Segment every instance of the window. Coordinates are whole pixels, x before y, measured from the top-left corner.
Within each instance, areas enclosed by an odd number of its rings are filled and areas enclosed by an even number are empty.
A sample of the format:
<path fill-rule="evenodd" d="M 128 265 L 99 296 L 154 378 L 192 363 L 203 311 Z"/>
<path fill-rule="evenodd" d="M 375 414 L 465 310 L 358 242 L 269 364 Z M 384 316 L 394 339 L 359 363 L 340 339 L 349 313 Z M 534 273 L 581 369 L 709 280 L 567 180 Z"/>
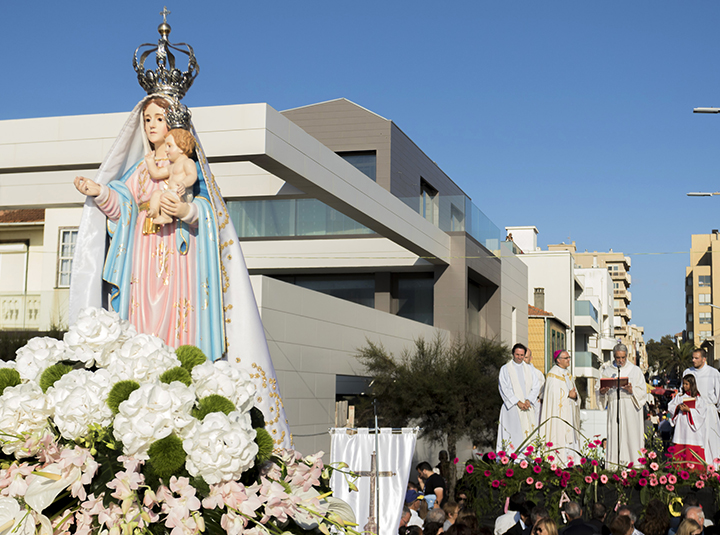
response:
<path fill-rule="evenodd" d="M 692 313 L 688 313 L 687 316 L 687 320 L 685 321 L 690 322 L 694 321 L 693 320 L 693 316 Z"/>
<path fill-rule="evenodd" d="M 426 219 L 435 225 L 439 225 L 438 195 L 438 191 L 423 179 L 421 179 L 421 215 Z"/>
<path fill-rule="evenodd" d="M 77 228 L 60 228 L 59 233 L 58 258 L 57 267 L 57 287 L 62 288 L 66 288 L 70 287 L 72 268 L 72 264 L 78 232 Z"/>
<path fill-rule="evenodd" d="M 698 315 L 700 324 L 710 324 L 712 323 L 711 312 L 700 312 Z"/>
<path fill-rule="evenodd" d="M 434 286 L 434 273 L 423 273 L 421 274 L 396 274 L 393 281 L 394 307 L 398 316 L 433 326 Z"/>
<path fill-rule="evenodd" d="M 688 331 L 688 338 L 689 340 L 693 340 L 694 339 L 694 335 L 693 331 Z"/>
<path fill-rule="evenodd" d="M 615 290 L 620 289 L 620 283 L 616 282 L 613 282 L 613 287 Z"/>
<path fill-rule="evenodd" d="M 687 304 L 693 304 L 693 297 L 692 295 L 688 295 L 687 298 Z"/>
<path fill-rule="evenodd" d="M 703 287 L 710 287 L 711 285 L 711 276 L 709 275 L 702 275 L 698 276 L 698 286 Z"/>
<path fill-rule="evenodd" d="M 375 278 L 373 274 L 324 274 L 320 275 L 276 276 L 277 279 L 311 290 L 366 306 L 374 309 Z"/>
<path fill-rule="evenodd" d="M 711 299 L 711 294 L 705 293 L 701 294 L 698 294 L 698 303 L 701 304 L 708 304 L 712 302 Z"/>
<path fill-rule="evenodd" d="M 614 308 L 616 309 L 623 308 L 624 306 L 624 301 L 622 300 L 615 299 L 614 302 Z"/>
<path fill-rule="evenodd" d="M 374 181 L 376 181 L 376 151 L 372 150 L 370 151 L 337 152 L 337 154 L 345 160 Z"/>
<path fill-rule="evenodd" d="M 711 331 L 700 331 L 699 334 L 699 338 L 698 338 L 701 342 L 712 338 L 712 336 Z"/>

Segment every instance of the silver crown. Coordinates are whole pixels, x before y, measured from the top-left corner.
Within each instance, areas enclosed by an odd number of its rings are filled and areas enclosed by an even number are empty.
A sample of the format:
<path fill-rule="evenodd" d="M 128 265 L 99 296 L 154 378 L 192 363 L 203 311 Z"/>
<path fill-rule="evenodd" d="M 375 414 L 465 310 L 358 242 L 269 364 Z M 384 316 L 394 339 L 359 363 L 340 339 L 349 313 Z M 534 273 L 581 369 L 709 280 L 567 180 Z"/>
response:
<path fill-rule="evenodd" d="M 185 105 L 176 100 L 173 100 L 171 106 L 165 111 L 166 122 L 169 129 L 179 128 L 187 130 L 190 130 L 190 126 L 191 112 Z"/>
<path fill-rule="evenodd" d="M 185 43 L 172 44 L 167 39 L 172 29 L 165 18 L 171 13 L 165 7 L 161 14 L 164 21 L 157 27 L 160 35 L 157 46 L 150 43 L 141 44 L 136 50 L 133 59 L 133 66 L 138 76 L 138 82 L 148 94 L 158 93 L 167 95 L 177 101 L 182 99 L 199 73 L 199 68 L 192 47 Z M 172 51 L 183 54 L 188 55 L 188 68 L 184 73 L 175 67 L 175 56 Z M 144 63 L 147 58 L 152 52 L 156 53 L 157 70 L 149 69 L 145 70 Z M 142 52 L 138 59 L 138 52 L 147 47 L 151 47 Z"/>

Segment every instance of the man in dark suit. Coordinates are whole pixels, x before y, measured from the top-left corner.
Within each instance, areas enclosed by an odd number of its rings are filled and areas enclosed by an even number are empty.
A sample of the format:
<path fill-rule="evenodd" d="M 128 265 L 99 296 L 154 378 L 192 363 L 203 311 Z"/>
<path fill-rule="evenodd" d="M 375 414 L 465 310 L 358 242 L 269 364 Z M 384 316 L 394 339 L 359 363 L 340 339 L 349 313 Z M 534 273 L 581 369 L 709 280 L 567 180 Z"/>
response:
<path fill-rule="evenodd" d="M 582 509 L 577 502 L 570 501 L 564 505 L 563 509 L 568 520 L 568 524 L 560 531 L 560 535 L 595 535 L 594 528 L 583 521 L 582 516 Z"/>

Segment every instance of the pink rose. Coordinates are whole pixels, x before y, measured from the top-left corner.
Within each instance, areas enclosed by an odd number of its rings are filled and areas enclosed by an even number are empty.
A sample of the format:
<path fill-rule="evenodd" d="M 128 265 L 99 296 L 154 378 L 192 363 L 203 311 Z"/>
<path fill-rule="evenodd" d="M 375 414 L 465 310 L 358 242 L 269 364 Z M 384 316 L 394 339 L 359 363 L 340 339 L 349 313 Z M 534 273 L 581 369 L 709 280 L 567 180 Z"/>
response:
<path fill-rule="evenodd" d="M 501 462 L 503 465 L 507 465 L 510 461 L 510 459 L 508 457 L 504 456 L 501 458 Z"/>
<path fill-rule="evenodd" d="M 700 489 L 704 488 L 705 484 L 706 483 L 702 480 L 698 480 L 697 482 L 696 480 L 695 487 L 699 489 Z"/>
<path fill-rule="evenodd" d="M 576 494 L 580 495 L 581 493 L 581 491 L 579 487 L 574 487 L 574 492 L 575 490 Z"/>
<path fill-rule="evenodd" d="M 675 475 L 671 474 L 669 474 L 668 477 L 668 482 L 673 485 L 677 482 L 677 479 Z"/>
<path fill-rule="evenodd" d="M 666 487 L 667 490 L 671 492 L 674 491 L 674 485 L 670 484 L 667 484 Z"/>
<path fill-rule="evenodd" d="M 556 463 L 552 463 L 550 467 L 551 471 L 557 471 L 558 468 Z"/>
<path fill-rule="evenodd" d="M 659 478 L 659 482 L 664 485 L 667 483 L 667 477 L 663 475 Z"/>
<path fill-rule="evenodd" d="M 528 462 L 526 460 L 522 460 L 520 463 L 520 467 L 523 469 L 527 468 L 528 466 Z"/>
<path fill-rule="evenodd" d="M 589 475 L 587 476 L 585 476 L 584 480 L 587 484 L 591 484 L 593 480 Z"/>
<path fill-rule="evenodd" d="M 534 479 L 532 477 L 528 477 L 526 480 L 526 482 L 528 485 L 532 485 L 534 483 Z"/>
<path fill-rule="evenodd" d="M 539 490 L 543 488 L 543 483 L 540 481 L 536 481 L 535 486 L 536 489 Z"/>
<path fill-rule="evenodd" d="M 655 478 L 651 478 L 649 481 L 650 485 L 653 487 L 658 485 L 658 480 Z"/>
<path fill-rule="evenodd" d="M 660 468 L 659 467 L 658 463 L 654 462 L 653 461 L 650 465 L 650 468 L 654 471 L 656 471 Z"/>
<path fill-rule="evenodd" d="M 600 479 L 601 483 L 606 484 L 608 481 L 608 477 L 606 474 L 602 474 L 600 477 Z"/>

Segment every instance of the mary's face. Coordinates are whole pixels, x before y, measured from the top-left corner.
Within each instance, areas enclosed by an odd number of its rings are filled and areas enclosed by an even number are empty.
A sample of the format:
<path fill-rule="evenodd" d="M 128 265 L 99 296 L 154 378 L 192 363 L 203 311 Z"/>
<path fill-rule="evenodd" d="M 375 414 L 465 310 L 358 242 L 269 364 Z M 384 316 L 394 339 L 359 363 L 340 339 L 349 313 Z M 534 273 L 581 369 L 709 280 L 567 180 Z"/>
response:
<path fill-rule="evenodd" d="M 165 136 L 168 132 L 165 116 L 165 110 L 161 107 L 154 103 L 150 103 L 143 113 L 143 118 L 145 130 L 148 139 L 156 148 L 164 143 Z"/>

